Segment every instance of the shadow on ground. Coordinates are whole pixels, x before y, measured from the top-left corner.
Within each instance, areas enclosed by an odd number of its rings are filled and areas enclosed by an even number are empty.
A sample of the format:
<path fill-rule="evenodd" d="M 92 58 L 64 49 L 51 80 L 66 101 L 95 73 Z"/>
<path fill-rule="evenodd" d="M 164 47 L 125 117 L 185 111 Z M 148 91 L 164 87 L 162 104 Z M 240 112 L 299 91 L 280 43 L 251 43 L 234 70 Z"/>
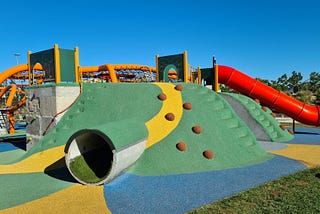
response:
<path fill-rule="evenodd" d="M 62 158 L 60 159 L 46 168 L 44 172 L 48 175 L 59 180 L 75 183 L 77 183 L 79 182 L 75 180 L 70 173 L 65 163 L 65 162 L 64 158 Z"/>

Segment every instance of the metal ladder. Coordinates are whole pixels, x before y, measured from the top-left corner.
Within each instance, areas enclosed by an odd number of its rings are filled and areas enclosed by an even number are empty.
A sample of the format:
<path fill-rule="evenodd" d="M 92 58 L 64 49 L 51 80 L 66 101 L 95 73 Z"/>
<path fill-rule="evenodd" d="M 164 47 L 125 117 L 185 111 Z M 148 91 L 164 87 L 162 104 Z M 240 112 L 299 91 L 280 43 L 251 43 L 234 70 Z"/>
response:
<path fill-rule="evenodd" d="M 4 109 L 0 109 L 0 128 L 1 132 L 5 130 L 8 130 L 9 126 L 9 122 L 8 117 L 6 112 L 8 111 Z"/>

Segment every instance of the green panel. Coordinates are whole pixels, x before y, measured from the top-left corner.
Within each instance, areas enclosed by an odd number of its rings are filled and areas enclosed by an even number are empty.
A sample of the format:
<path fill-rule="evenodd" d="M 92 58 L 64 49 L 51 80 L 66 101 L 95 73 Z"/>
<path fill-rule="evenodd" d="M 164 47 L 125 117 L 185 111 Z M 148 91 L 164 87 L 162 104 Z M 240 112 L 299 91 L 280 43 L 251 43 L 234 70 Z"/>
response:
<path fill-rule="evenodd" d="M 205 68 L 201 69 L 201 78 L 205 80 L 206 81 L 206 85 L 213 85 L 214 83 L 214 72 L 213 68 Z"/>
<path fill-rule="evenodd" d="M 45 75 L 44 81 L 47 82 L 55 82 L 55 75 L 54 56 L 54 49 L 48 49 L 50 50 L 41 51 L 30 55 L 30 63 L 32 69 L 36 63 L 38 63 L 41 64 L 45 72 L 44 71 Z"/>
<path fill-rule="evenodd" d="M 63 49 L 59 49 L 60 55 L 60 70 L 61 82 L 75 82 L 76 80 L 75 76 L 74 51 L 72 50 Z"/>
<path fill-rule="evenodd" d="M 169 70 L 174 69 L 176 70 L 178 77 L 178 82 L 183 82 L 184 80 L 183 58 L 183 54 L 176 54 L 178 55 L 173 55 L 161 57 L 158 58 L 159 77 L 159 81 L 162 82 L 169 82 L 168 74 Z"/>

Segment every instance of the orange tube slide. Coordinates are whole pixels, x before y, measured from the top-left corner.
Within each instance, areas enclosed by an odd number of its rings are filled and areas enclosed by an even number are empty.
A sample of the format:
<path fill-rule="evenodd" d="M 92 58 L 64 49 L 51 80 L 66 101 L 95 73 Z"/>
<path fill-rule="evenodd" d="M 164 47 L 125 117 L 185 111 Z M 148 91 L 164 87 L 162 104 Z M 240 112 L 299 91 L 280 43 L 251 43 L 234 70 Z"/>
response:
<path fill-rule="evenodd" d="M 7 100 L 6 107 L 9 108 L 12 106 L 12 102 L 14 98 L 14 96 L 17 91 L 17 86 L 15 84 L 11 84 L 13 85 L 10 85 L 3 89 L 0 93 L 0 98 L 9 90 L 11 89 L 11 91 L 9 95 Z"/>
<path fill-rule="evenodd" d="M 113 82 L 118 82 L 118 80 L 116 74 L 116 70 L 141 70 L 146 71 L 148 70 L 152 72 L 156 72 L 156 69 L 149 66 L 140 65 L 130 64 L 117 64 L 113 65 L 109 64 L 104 64 L 106 65 L 96 66 L 91 66 L 79 67 L 79 73 L 88 72 L 108 71 L 109 71 L 111 80 Z"/>
<path fill-rule="evenodd" d="M 6 70 L 0 74 L 0 84 L 2 84 L 5 80 L 9 78 L 13 75 L 20 72 L 24 71 L 28 71 L 29 67 L 28 64 L 20 64 L 22 65 L 18 65 L 10 68 Z M 42 70 L 42 66 L 40 64 L 36 64 L 33 69 L 38 70 Z"/>
<path fill-rule="evenodd" d="M 283 113 L 292 118 L 304 124 L 319 126 L 320 124 L 320 107 L 316 106 L 308 105 L 293 98 L 264 84 L 257 80 L 233 68 L 226 66 L 219 66 L 219 83 L 224 84 L 233 89 L 254 99 L 259 99 L 261 103 L 276 111 Z"/>
<path fill-rule="evenodd" d="M 9 134 L 13 134 L 15 133 L 14 124 L 14 112 L 26 103 L 26 98 L 24 97 L 17 105 L 12 107 L 12 102 L 14 95 L 16 92 L 16 85 L 12 85 L 5 88 L 5 89 L 1 95 L 11 88 L 11 92 L 8 99 L 7 106 L 8 107 L 9 107 L 8 111 L 9 123 L 10 125 Z M 28 64 L 22 64 L 10 68 L 6 70 L 0 74 L 0 84 L 2 84 L 2 83 L 13 75 L 14 75 L 20 72 L 27 71 L 29 70 L 29 68 Z M 36 64 L 33 69 L 38 70 L 42 70 L 42 66 L 40 64 Z"/>

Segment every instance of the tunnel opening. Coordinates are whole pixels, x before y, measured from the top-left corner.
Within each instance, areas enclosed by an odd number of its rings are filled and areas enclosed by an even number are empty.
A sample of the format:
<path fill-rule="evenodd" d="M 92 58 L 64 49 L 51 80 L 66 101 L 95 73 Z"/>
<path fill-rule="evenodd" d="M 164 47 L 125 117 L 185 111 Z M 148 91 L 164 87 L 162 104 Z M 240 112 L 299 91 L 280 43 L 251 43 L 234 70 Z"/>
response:
<path fill-rule="evenodd" d="M 82 183 L 91 184 L 95 184 L 100 182 L 104 180 L 109 174 L 111 170 L 113 161 L 113 153 L 114 147 L 110 139 L 106 135 L 101 132 L 97 130 L 82 130 L 75 133 L 69 140 L 66 146 L 66 162 L 69 169 L 71 173 L 76 179 Z"/>

